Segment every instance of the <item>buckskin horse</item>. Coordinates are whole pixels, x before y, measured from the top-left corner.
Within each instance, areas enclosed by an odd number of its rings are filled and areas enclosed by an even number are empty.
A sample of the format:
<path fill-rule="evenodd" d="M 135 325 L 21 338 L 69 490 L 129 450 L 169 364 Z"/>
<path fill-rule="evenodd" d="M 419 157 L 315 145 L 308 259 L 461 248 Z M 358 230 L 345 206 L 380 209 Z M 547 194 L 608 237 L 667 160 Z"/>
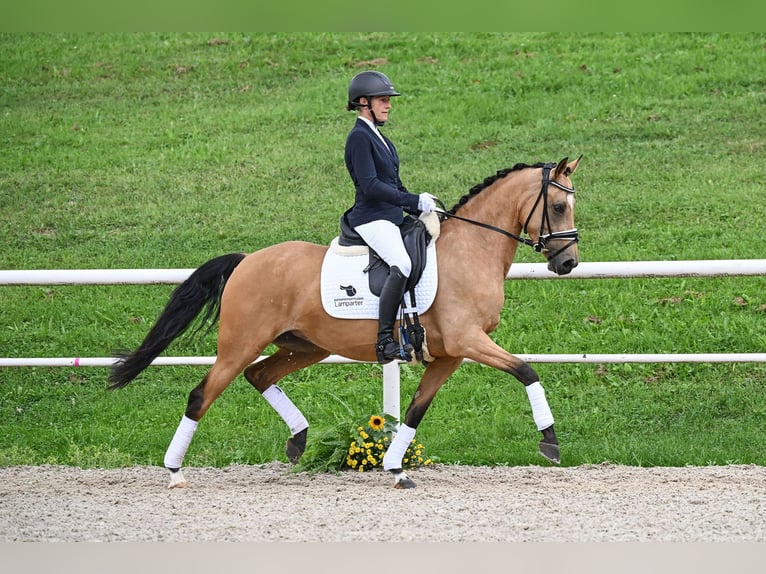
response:
<path fill-rule="evenodd" d="M 263 395 L 281 416 L 292 432 L 284 448 L 288 459 L 295 464 L 306 448 L 308 421 L 276 384 L 284 376 L 336 354 L 358 361 L 375 362 L 376 319 L 354 319 L 356 328 L 348 329 L 348 320 L 328 315 L 320 301 L 320 274 L 328 247 L 303 241 L 286 241 L 248 254 L 233 253 L 216 257 L 197 268 L 174 292 L 149 333 L 136 351 L 117 353 L 109 375 L 110 388 L 124 388 L 200 316 L 201 322 L 212 327 L 218 321 L 217 360 L 199 384 L 190 392 L 186 409 L 163 460 L 170 473 L 169 488 L 187 486 L 180 467 L 199 422 L 219 395 L 243 370 L 245 379 Z M 578 233 L 574 225 L 575 189 L 570 179 L 582 156 L 572 162 L 565 158 L 557 163 L 520 164 L 497 172 L 469 190 L 451 210 L 442 210 L 436 257 L 438 264 L 438 286 L 431 306 L 419 317 L 426 334 L 428 360 L 418 387 L 406 410 L 404 420 L 384 456 L 384 468 L 393 474 L 395 488 L 413 488 L 416 483 L 402 470 L 402 456 L 437 392 L 465 358 L 515 376 L 525 387 L 537 429 L 543 434 L 537 450 L 549 462 L 560 464 L 560 448 L 554 429 L 554 420 L 537 373 L 530 365 L 497 345 L 488 335 L 498 326 L 504 299 L 504 284 L 519 244 L 529 245 L 547 259 L 548 270 L 560 275 L 569 274 L 578 263 Z M 273 342 L 277 351 L 257 361 L 266 347 Z"/>

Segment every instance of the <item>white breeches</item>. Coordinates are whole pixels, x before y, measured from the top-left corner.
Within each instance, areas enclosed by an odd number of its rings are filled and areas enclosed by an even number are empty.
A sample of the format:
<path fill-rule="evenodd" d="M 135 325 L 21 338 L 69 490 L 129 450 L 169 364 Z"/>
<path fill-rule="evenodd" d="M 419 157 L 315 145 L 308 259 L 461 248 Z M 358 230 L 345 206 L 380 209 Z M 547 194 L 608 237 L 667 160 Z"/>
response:
<path fill-rule="evenodd" d="M 396 266 L 404 276 L 409 277 L 411 272 L 411 261 L 402 241 L 399 227 L 387 220 L 377 220 L 372 222 L 355 227 L 354 229 L 375 252 L 391 267 Z"/>

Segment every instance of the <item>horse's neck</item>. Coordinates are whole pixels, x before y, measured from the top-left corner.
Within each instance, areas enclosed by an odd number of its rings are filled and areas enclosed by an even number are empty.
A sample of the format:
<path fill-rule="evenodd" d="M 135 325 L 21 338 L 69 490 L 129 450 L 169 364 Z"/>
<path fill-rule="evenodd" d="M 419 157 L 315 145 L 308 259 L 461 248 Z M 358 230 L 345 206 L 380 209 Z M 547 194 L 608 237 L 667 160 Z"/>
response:
<path fill-rule="evenodd" d="M 453 219 L 443 223 L 440 243 L 457 245 L 458 256 L 468 267 L 472 276 L 479 274 L 491 277 L 499 276 L 504 280 L 513 261 L 518 245 L 516 240 L 499 232 L 483 228 L 470 223 Z M 510 190 L 489 188 L 479 193 L 487 195 L 481 197 L 477 196 L 464 204 L 456 214 L 464 218 L 494 226 L 518 236 L 521 230 L 518 211 L 517 199 Z"/>

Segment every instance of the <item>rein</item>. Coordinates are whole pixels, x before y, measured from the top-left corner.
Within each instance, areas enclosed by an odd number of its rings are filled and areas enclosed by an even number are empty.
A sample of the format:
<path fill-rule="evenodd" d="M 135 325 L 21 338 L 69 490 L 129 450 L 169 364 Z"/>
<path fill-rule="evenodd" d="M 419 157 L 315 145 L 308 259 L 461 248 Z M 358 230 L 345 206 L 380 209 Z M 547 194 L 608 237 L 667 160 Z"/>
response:
<path fill-rule="evenodd" d="M 529 238 L 523 237 L 493 225 L 459 216 L 445 210 L 440 213 L 447 218 L 457 219 L 504 235 L 533 248 L 535 252 L 543 252 L 548 241 L 560 239 L 571 239 L 566 245 L 548 258 L 554 257 L 578 241 L 578 232 L 576 228 L 569 230 L 544 234 L 546 222 L 550 230 L 550 222 L 548 212 L 548 186 L 552 185 L 568 193 L 575 193 L 575 188 L 570 188 L 550 179 L 550 170 L 557 165 L 552 163 L 543 165 L 542 187 L 539 194 L 529 214 L 523 227 L 523 233 L 527 233 L 527 227 L 534 213 L 542 198 L 543 214 L 539 236 L 536 242 Z"/>

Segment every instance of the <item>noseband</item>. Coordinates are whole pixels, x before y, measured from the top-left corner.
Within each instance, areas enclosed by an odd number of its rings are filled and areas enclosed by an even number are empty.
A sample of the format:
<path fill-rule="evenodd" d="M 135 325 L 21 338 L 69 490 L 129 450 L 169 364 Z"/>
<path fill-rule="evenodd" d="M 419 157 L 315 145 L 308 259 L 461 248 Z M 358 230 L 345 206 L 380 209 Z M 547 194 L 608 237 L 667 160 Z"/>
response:
<path fill-rule="evenodd" d="M 575 193 L 575 188 L 570 188 L 550 179 L 550 172 L 557 164 L 553 163 L 543 164 L 542 182 L 541 189 L 535 202 L 527 217 L 526 221 L 523 227 L 523 233 L 527 234 L 527 227 L 538 205 L 542 202 L 543 210 L 540 231 L 537 241 L 517 235 L 508 231 L 492 225 L 462 217 L 444 210 L 441 215 L 470 223 L 499 233 L 514 239 L 520 243 L 530 246 L 538 253 L 546 252 L 547 259 L 551 259 L 579 241 L 577 228 L 558 232 L 544 233 L 546 226 L 551 229 L 548 211 L 548 186 L 551 185 L 568 193 Z M 546 243 L 551 240 L 566 240 L 570 240 L 567 244 L 552 255 L 547 255 Z"/>

